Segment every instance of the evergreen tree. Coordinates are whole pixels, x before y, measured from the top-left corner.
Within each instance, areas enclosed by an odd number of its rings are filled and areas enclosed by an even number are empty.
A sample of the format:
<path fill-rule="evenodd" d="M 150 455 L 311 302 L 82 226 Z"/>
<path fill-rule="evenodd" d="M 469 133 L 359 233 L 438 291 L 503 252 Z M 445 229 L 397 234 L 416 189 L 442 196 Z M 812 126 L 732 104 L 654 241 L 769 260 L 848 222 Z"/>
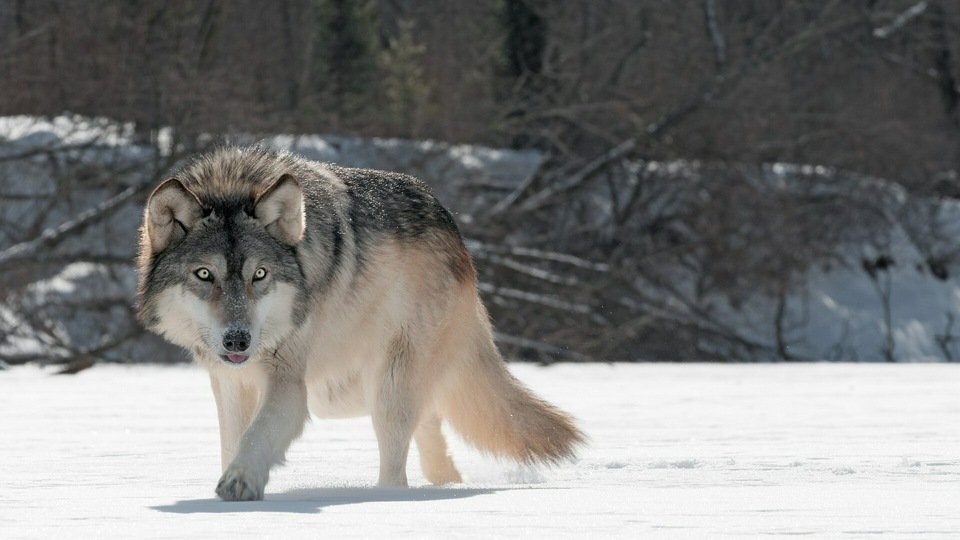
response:
<path fill-rule="evenodd" d="M 425 78 L 422 60 L 427 48 L 417 42 L 415 36 L 415 26 L 412 20 L 402 18 L 398 23 L 398 34 L 396 38 L 391 39 L 381 58 L 382 86 L 384 108 L 383 112 L 391 125 L 392 134 L 404 137 L 415 138 L 421 135 L 421 130 L 431 113 L 429 100 L 433 88 Z"/>
<path fill-rule="evenodd" d="M 506 75 L 524 84 L 541 73 L 546 46 L 547 26 L 546 20 L 530 7 L 527 0 L 504 0 L 502 16 L 506 34 L 505 47 Z"/>
<path fill-rule="evenodd" d="M 320 97 L 321 115 L 333 124 L 327 128 L 357 129 L 363 123 L 361 117 L 371 109 L 375 98 L 375 86 L 377 82 L 377 61 L 380 48 L 378 40 L 379 23 L 372 2 L 368 0 L 318 0 L 315 4 L 315 34 L 313 56 L 313 85 Z"/>

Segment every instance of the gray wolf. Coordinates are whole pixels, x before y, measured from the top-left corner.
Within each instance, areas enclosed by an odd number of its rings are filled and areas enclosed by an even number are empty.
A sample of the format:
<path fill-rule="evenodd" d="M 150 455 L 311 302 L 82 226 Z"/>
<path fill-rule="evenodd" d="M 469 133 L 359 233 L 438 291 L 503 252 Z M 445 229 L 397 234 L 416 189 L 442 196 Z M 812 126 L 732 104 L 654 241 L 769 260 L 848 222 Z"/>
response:
<path fill-rule="evenodd" d="M 380 450 L 379 486 L 406 486 L 406 459 L 411 439 L 418 445 L 424 477 L 436 484 L 461 482 L 440 427 L 444 420 L 479 450 L 521 462 L 555 463 L 571 457 L 585 438 L 570 416 L 535 396 L 509 373 L 493 340 L 488 315 L 478 296 L 475 267 L 452 217 L 423 182 L 401 174 L 339 167 L 255 147 L 224 147 L 197 158 L 154 190 L 144 210 L 139 256 L 138 317 L 148 329 L 189 350 L 197 362 L 208 370 L 219 418 L 222 474 L 215 492 L 224 500 L 262 500 L 271 468 L 283 462 L 288 445 L 299 436 L 310 414 L 323 418 L 370 415 Z"/>

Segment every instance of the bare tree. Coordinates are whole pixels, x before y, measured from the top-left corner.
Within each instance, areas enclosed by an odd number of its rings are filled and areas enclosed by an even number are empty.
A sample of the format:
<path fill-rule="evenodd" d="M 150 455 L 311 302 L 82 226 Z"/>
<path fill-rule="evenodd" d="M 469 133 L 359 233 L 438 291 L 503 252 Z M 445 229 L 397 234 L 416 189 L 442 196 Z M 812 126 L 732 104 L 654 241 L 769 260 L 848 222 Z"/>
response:
<path fill-rule="evenodd" d="M 0 115 L 77 113 L 134 122 L 137 143 L 156 144 L 167 125 L 190 141 L 204 133 L 343 132 L 366 136 L 403 136 L 535 149 L 545 155 L 542 168 L 512 185 L 473 185 L 470 195 L 496 201 L 462 228 L 476 244 L 486 294 L 505 340 L 523 354 L 626 358 L 635 355 L 684 357 L 765 355 L 789 360 L 798 316 L 789 300 L 815 265 L 860 264 L 837 259 L 835 247 L 845 242 L 874 240 L 869 229 L 897 223 L 928 258 L 930 272 L 947 272 L 957 255 L 950 232 L 918 210 L 882 216 L 886 208 L 838 189 L 823 197 L 813 190 L 870 176 L 890 180 L 925 201 L 960 195 L 956 164 L 960 158 L 960 4 L 939 0 L 805 0 L 782 2 L 609 0 L 355 1 L 325 0 L 156 2 L 103 0 L 89 2 L 0 0 Z M 114 264 L 112 253 L 74 253 L 65 248 L 114 218 L 144 194 L 139 184 L 116 182 L 125 172 L 66 160 L 76 148 L 4 157 L 0 160 L 42 160 L 60 176 L 45 173 L 44 191 L 19 192 L 4 184 L 1 196 L 11 206 L 29 203 L 32 213 L 12 213 L 0 223 L 0 269 L 10 270 L 3 289 L 19 295 L 35 276 L 52 278 L 61 264 L 78 261 Z M 753 301 L 758 293 L 776 299 L 772 334 L 762 341 L 731 328 L 715 314 Z M 771 174 L 771 167 L 785 163 L 816 163 L 832 174 Z M 88 178 L 100 178 L 98 197 L 81 202 L 70 192 Z M 764 183 L 772 177 L 790 183 L 789 190 Z M 64 207 L 59 221 L 39 218 Z"/>
<path fill-rule="evenodd" d="M 19 118 L 11 131 L 31 134 L 0 142 L 0 175 L 5 179 L 0 194 L 0 323 L 0 359 L 9 365 L 32 361 L 51 364 L 65 364 L 68 371 L 77 371 L 103 358 L 130 362 L 135 351 L 149 351 L 154 360 L 180 356 L 144 336 L 134 317 L 132 302 L 136 234 L 143 200 L 159 179 L 185 152 L 196 148 L 178 139 L 173 128 L 165 129 L 164 145 L 135 144 L 133 131 L 113 122 L 61 117 L 52 121 Z"/>

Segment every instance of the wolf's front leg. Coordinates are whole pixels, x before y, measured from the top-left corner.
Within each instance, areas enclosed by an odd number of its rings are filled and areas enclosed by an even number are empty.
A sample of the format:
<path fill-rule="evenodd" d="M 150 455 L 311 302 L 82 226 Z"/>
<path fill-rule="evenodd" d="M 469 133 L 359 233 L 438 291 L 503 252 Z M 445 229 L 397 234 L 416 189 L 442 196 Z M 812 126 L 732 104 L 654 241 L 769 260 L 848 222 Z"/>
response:
<path fill-rule="evenodd" d="M 230 501 L 262 499 L 271 467 L 283 462 L 285 452 L 293 440 L 299 436 L 308 417 L 307 399 L 304 382 L 301 378 L 273 376 L 262 394 L 260 408 L 254 420 L 240 438 L 235 457 L 225 470 L 216 488 L 216 492 L 222 499 Z"/>
<path fill-rule="evenodd" d="M 242 435 L 250 425 L 257 408 L 257 394 L 255 389 L 243 385 L 239 378 L 210 372 L 211 385 L 217 406 L 221 448 L 221 472 L 225 471 L 236 455 L 240 439 Z"/>

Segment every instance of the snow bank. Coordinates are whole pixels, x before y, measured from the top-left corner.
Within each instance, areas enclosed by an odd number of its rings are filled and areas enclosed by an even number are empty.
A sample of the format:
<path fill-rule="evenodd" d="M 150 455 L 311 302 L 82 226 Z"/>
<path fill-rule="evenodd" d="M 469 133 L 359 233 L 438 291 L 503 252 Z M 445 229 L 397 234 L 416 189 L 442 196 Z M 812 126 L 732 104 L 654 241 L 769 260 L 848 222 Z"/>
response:
<path fill-rule="evenodd" d="M 534 174 L 543 162 L 543 155 L 535 150 L 521 151 L 493 149 L 480 146 L 454 145 L 432 141 L 415 141 L 395 139 L 362 139 L 337 135 L 290 136 L 284 135 L 263 139 L 260 143 L 270 147 L 293 152 L 310 159 L 338 164 L 344 166 L 406 172 L 429 182 L 440 200 L 463 222 L 472 222 L 476 215 L 491 207 L 508 194 L 524 179 Z"/>
<path fill-rule="evenodd" d="M 778 359 L 778 347 L 797 359 L 930 361 L 960 358 L 960 202 L 914 197 L 896 184 L 813 166 L 774 164 L 753 168 L 744 178 L 798 199 L 827 201 L 823 216 L 837 222 L 830 265 L 815 265 L 787 292 L 783 316 L 777 317 L 778 299 L 763 291 L 751 290 L 744 298 L 696 292 L 696 278 L 682 263 L 662 269 L 671 291 L 662 282 L 637 280 L 638 296 L 619 299 L 635 318 L 650 314 L 722 337 L 701 349 L 716 347 L 714 357 L 753 360 Z M 62 223 L 128 187 L 150 182 L 164 172 L 157 169 L 170 149 L 170 133 L 162 132 L 157 145 L 139 143 L 132 125 L 64 115 L 50 120 L 28 117 L 0 118 L 0 212 L 8 226 L 0 229 L 0 250 Z M 129 311 L 115 310 L 116 322 L 102 321 L 90 292 L 115 300 L 129 307 L 133 302 L 133 260 L 141 208 L 131 203 L 49 254 L 65 261 L 61 267 L 47 266 L 26 286 L 17 285 L 0 309 L 0 354 L 15 356 L 20 353 L 58 355 L 63 346 L 88 350 L 132 326 Z M 381 139 L 364 140 L 336 135 L 274 136 L 259 141 L 263 144 L 343 165 L 399 170 L 428 180 L 461 223 L 479 225 L 485 213 L 535 174 L 543 162 L 542 154 L 431 142 Z M 625 163 L 628 182 L 649 184 L 648 197 L 631 218 L 641 222 L 698 203 L 709 183 L 719 181 L 708 165 L 692 161 Z M 607 228 L 615 213 L 604 181 L 578 193 L 577 205 L 587 227 Z M 110 359 L 178 358 L 182 355 L 153 341 L 120 348 Z M 29 321 L 17 315 L 23 307 L 70 305 L 72 309 L 43 310 Z M 886 257 L 892 263 L 869 273 L 863 264 Z M 521 226 L 510 240 L 522 246 L 527 233 Z M 751 343 L 749 352 L 728 344 Z M 756 246 L 757 257 L 763 258 L 765 246 Z M 81 300 L 92 309 L 75 309 Z M 689 234 L 680 223 L 677 235 Z"/>
<path fill-rule="evenodd" d="M 8 227 L 0 227 L 0 251 L 36 234 L 30 231 L 54 228 L 127 188 L 153 182 L 165 174 L 162 158 L 170 153 L 171 133 L 161 129 L 156 146 L 138 140 L 132 124 L 72 116 L 50 118 L 0 117 L 0 214 Z M 0 356 L 11 358 L 34 357 L 61 358 L 71 349 L 89 350 L 136 329 L 131 309 L 136 279 L 133 266 L 142 207 L 132 203 L 46 254 L 65 261 L 62 266 L 50 265 L 33 275 L 34 281 L 11 294 L 0 305 Z M 402 171 L 428 180 L 461 222 L 466 222 L 540 167 L 542 156 L 536 152 L 518 152 L 434 142 L 387 139 L 364 140 L 341 136 L 277 136 L 256 140 L 237 135 L 237 142 L 256 143 L 343 165 Z M 183 359 L 185 354 L 150 337 L 123 344 L 102 356 L 114 361 L 167 361 Z"/>
<path fill-rule="evenodd" d="M 791 359 L 861 361 L 960 361 L 960 201 L 913 195 L 896 183 L 820 167 L 782 164 L 734 167 L 737 184 L 754 186 L 746 191 L 765 198 L 734 201 L 743 217 L 740 243 L 751 246 L 742 250 L 751 260 L 742 260 L 742 266 L 782 256 L 791 246 L 748 243 L 757 236 L 749 227 L 774 228 L 779 224 L 750 212 L 750 207 L 778 200 L 796 208 L 809 208 L 811 228 L 825 234 L 809 240 L 820 243 L 820 260 L 810 260 L 800 274 L 787 277 L 783 301 L 768 290 L 770 284 L 747 280 L 732 287 L 703 291 L 698 288 L 704 277 L 696 266 L 680 261 L 657 268 L 660 281 L 646 281 L 639 271 L 635 286 L 651 301 L 645 307 L 665 319 L 702 328 L 716 338 L 706 338 L 703 347 L 717 357 L 756 360 L 780 359 L 780 346 Z M 705 198 L 723 190 L 731 169 L 689 161 L 636 163 L 631 181 L 648 182 L 651 194 L 634 219 L 640 221 L 667 216 L 695 214 Z M 704 241 L 682 223 L 671 223 L 690 246 Z M 596 202 L 595 216 L 614 216 L 613 211 Z M 583 198 L 604 201 L 596 192 L 587 192 Z M 741 342 L 753 350 L 736 349 Z M 795 250 L 805 250 L 810 246 L 796 245 Z"/>

